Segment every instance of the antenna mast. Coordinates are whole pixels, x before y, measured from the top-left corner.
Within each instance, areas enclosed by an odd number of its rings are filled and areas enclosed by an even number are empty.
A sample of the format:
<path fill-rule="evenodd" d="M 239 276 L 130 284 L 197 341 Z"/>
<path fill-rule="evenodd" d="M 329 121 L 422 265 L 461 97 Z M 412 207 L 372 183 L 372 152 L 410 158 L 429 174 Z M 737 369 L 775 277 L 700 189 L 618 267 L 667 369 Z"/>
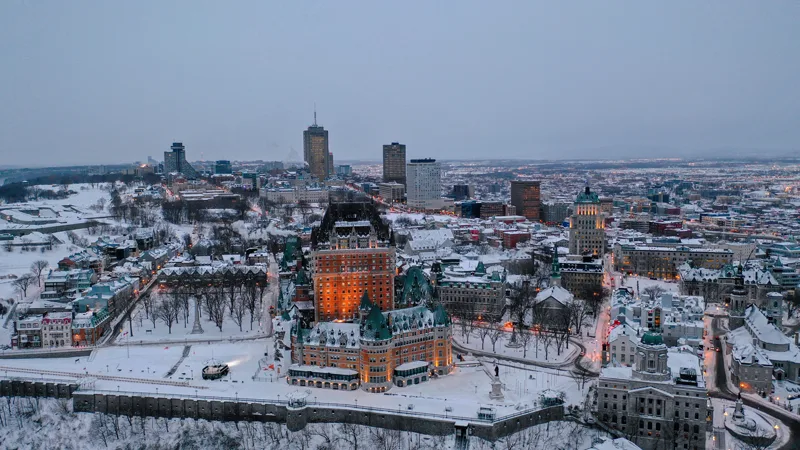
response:
<path fill-rule="evenodd" d="M 316 103 L 314 103 L 314 124 L 315 128 L 317 126 L 316 109 Z"/>

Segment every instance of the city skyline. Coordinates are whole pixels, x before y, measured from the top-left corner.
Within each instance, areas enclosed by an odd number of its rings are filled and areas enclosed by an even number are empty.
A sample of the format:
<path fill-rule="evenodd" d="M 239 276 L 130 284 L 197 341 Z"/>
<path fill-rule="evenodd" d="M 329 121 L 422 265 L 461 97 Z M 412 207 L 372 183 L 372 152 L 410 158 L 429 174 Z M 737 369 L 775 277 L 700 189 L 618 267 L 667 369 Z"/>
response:
<path fill-rule="evenodd" d="M 32 165 L 44 160 L 54 165 L 118 162 L 163 152 L 163 142 L 181 141 L 206 158 L 281 160 L 303 146 L 296 130 L 309 126 L 315 102 L 323 124 L 336 133 L 330 149 L 339 161 L 380 158 L 381 145 L 398 140 L 409 146 L 408 158 L 468 159 L 503 158 L 531 159 L 663 156 L 790 155 L 798 143 L 799 66 L 791 56 L 800 53 L 796 24 L 800 11 L 796 4 L 727 2 L 632 5 L 616 2 L 573 9 L 564 5 L 521 2 L 511 7 L 467 3 L 456 9 L 430 5 L 364 5 L 356 15 L 323 4 L 311 11 L 299 5 L 270 6 L 255 2 L 229 7 L 185 3 L 85 6 L 73 4 L 8 2 L 0 5 L 0 37 L 12 44 L 0 52 L 11 69 L 0 74 L 0 94 L 6 106 L 0 116 L 0 142 L 5 164 Z M 384 29 L 410 25 L 417 31 L 413 37 L 387 35 Z M 471 31 L 454 40 L 451 28 Z"/>

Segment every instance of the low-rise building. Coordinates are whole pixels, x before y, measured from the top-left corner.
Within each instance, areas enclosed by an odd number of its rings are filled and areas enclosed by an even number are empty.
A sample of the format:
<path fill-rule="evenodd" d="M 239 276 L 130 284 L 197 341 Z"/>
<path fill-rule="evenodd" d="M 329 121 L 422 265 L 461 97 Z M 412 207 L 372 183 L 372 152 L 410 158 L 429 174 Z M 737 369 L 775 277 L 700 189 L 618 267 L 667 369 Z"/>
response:
<path fill-rule="evenodd" d="M 733 252 L 726 249 L 698 248 L 692 248 L 684 246 L 673 247 L 647 246 L 632 244 L 622 244 L 618 243 L 615 247 L 614 263 L 617 270 L 631 274 L 655 278 L 670 279 L 679 279 L 679 266 L 691 260 L 694 266 L 711 269 L 719 269 L 726 265 L 732 263 Z"/>
<path fill-rule="evenodd" d="M 562 286 L 575 295 L 579 297 L 589 292 L 596 292 L 599 294 L 602 290 L 603 276 L 604 276 L 602 259 L 596 259 L 589 256 L 570 255 L 558 258 L 561 268 L 561 280 Z"/>
<path fill-rule="evenodd" d="M 596 403 L 598 418 L 606 425 L 624 434 L 643 449 L 648 450 L 671 448 L 698 449 L 705 448 L 706 432 L 711 426 L 712 409 L 706 393 L 705 384 L 697 357 L 693 352 L 686 352 L 675 349 L 668 350 L 659 333 L 647 332 L 636 345 L 636 359 L 633 367 L 606 367 L 602 369 L 598 384 Z"/>
<path fill-rule="evenodd" d="M 380 197 L 385 201 L 389 203 L 402 202 L 405 196 L 405 187 L 403 184 L 395 182 L 390 182 L 386 183 L 381 183 L 378 185 L 379 193 Z"/>
<path fill-rule="evenodd" d="M 436 282 L 438 296 L 440 301 L 450 312 L 466 308 L 478 315 L 497 314 L 502 310 L 505 301 L 506 279 L 505 270 L 493 271 L 488 275 L 483 263 L 479 263 L 473 274 L 464 274 L 453 271 L 446 271 L 442 273 Z"/>
<path fill-rule="evenodd" d="M 14 322 L 15 328 L 15 332 L 11 338 L 11 346 L 14 348 L 26 349 L 27 348 L 42 348 L 42 326 L 43 314 L 30 314 L 19 318 Z"/>
<path fill-rule="evenodd" d="M 42 338 L 43 346 L 48 347 L 63 347 L 72 345 L 72 312 L 54 312 L 45 314 L 42 320 Z"/>

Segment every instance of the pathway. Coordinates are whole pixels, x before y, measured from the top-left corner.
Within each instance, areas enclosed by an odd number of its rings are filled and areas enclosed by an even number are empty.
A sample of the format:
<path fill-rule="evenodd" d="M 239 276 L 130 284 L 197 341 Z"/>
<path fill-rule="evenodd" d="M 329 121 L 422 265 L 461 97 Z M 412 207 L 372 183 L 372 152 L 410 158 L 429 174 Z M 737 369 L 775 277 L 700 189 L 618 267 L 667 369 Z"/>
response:
<path fill-rule="evenodd" d="M 165 376 L 164 378 L 168 378 L 172 376 L 177 370 L 180 365 L 190 353 L 191 345 L 188 345 L 184 347 L 182 355 L 176 363 Z"/>

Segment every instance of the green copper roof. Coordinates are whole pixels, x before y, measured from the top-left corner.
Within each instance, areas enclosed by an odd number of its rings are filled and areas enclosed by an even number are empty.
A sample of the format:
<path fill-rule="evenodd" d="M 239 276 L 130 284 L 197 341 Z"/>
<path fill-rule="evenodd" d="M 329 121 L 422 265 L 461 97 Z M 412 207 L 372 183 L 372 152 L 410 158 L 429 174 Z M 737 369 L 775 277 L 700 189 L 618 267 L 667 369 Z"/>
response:
<path fill-rule="evenodd" d="M 482 261 L 479 261 L 475 270 L 475 275 L 484 275 L 486 274 L 486 270 L 484 265 Z"/>
<path fill-rule="evenodd" d="M 392 334 L 380 309 L 378 306 L 373 305 L 362 326 L 361 333 L 363 338 L 375 340 L 385 340 L 390 339 Z"/>
<path fill-rule="evenodd" d="M 366 289 L 363 293 L 360 304 L 359 309 L 364 311 L 369 310 L 374 306 L 370 300 L 367 292 Z"/>
<path fill-rule="evenodd" d="M 663 339 L 661 334 L 652 332 L 647 332 L 642 336 L 641 343 L 648 345 L 659 345 L 663 344 Z"/>
<path fill-rule="evenodd" d="M 442 304 L 438 304 L 434 310 L 434 321 L 436 325 L 450 325 L 450 319 Z"/>
<path fill-rule="evenodd" d="M 590 191 L 590 188 L 587 186 L 583 192 L 579 193 L 576 199 L 576 203 L 600 203 L 599 196 L 595 193 Z"/>
<path fill-rule="evenodd" d="M 430 300 L 433 291 L 429 282 L 425 276 L 421 268 L 417 266 L 410 267 L 405 275 L 401 299 L 401 303 L 410 304 L 419 304 Z"/>
<path fill-rule="evenodd" d="M 288 311 L 283 311 L 282 315 L 281 313 L 281 318 L 283 321 L 287 321 L 291 320 L 290 315 L 289 317 Z"/>
<path fill-rule="evenodd" d="M 308 285 L 308 278 L 305 270 L 301 268 L 297 273 L 295 280 L 295 285 Z"/>

